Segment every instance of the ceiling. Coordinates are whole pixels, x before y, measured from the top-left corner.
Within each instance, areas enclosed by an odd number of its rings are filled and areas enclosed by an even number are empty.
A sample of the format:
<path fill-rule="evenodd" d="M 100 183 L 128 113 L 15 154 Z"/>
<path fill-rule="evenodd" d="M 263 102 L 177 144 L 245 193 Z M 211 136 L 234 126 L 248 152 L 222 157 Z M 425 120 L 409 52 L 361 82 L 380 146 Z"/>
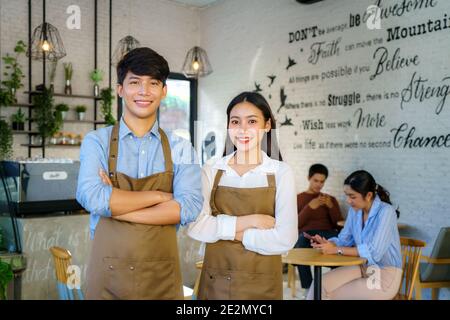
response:
<path fill-rule="evenodd" d="M 172 0 L 172 1 L 190 6 L 200 8 L 209 6 L 219 1 L 220 0 Z"/>

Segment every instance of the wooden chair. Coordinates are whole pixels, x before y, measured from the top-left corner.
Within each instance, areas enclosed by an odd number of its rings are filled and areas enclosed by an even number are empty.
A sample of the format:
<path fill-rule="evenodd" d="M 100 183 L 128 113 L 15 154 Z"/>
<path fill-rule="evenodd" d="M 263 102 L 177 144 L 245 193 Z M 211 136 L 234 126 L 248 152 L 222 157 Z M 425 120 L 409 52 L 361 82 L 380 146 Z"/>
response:
<path fill-rule="evenodd" d="M 293 298 L 296 297 L 296 269 L 295 271 L 296 266 L 291 264 L 288 264 L 287 283 L 287 287 L 291 289 L 291 295 Z"/>
<path fill-rule="evenodd" d="M 450 287 L 450 227 L 443 227 L 440 231 L 433 247 L 430 257 L 422 256 L 421 260 L 426 262 L 420 263 L 415 285 L 415 297 L 417 300 L 421 299 L 421 291 L 425 288 L 432 288 L 432 299 L 437 300 L 439 296 L 439 289 L 442 288 Z"/>
<path fill-rule="evenodd" d="M 54 259 L 55 270 L 57 281 L 57 287 L 60 299 L 61 300 L 74 300 L 73 290 L 69 289 L 67 284 L 70 275 L 68 269 L 71 264 L 71 253 L 67 249 L 59 247 L 52 247 L 49 249 Z M 77 294 L 79 300 L 84 300 L 83 294 L 80 288 L 73 288 L 76 290 Z"/>
<path fill-rule="evenodd" d="M 203 266 L 203 261 L 200 261 L 196 262 L 196 269 L 200 270 L 198 272 L 198 274 L 195 283 L 192 296 L 192 299 L 195 300 L 197 299 L 199 286 L 201 274 L 201 270 Z"/>
<path fill-rule="evenodd" d="M 411 300 L 413 293 L 415 281 L 418 273 L 418 269 L 422 250 L 423 247 L 425 247 L 426 243 L 420 240 L 410 238 L 402 237 L 400 239 L 402 251 L 402 280 L 400 286 L 399 291 L 397 295 L 394 299 L 399 300 Z"/>

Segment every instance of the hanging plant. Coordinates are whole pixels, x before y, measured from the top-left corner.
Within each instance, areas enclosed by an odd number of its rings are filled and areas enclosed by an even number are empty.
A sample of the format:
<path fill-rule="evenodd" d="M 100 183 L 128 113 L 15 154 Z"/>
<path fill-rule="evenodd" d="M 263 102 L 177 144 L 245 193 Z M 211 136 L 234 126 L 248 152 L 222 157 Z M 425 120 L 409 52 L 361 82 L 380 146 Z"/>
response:
<path fill-rule="evenodd" d="M 16 94 L 17 90 L 23 87 L 22 80 L 25 76 L 22 70 L 21 66 L 18 62 L 19 57 L 26 52 L 26 47 L 25 43 L 21 40 L 19 40 L 14 48 L 15 56 L 10 56 L 7 52 L 6 56 L 2 57 L 3 63 L 4 61 L 6 71 L 2 74 L 8 79 L 2 81 L 2 85 L 7 89 L 12 97 L 13 103 L 17 102 L 16 101 Z"/>
<path fill-rule="evenodd" d="M 55 112 L 53 104 L 53 93 L 49 89 L 45 88 L 40 94 L 34 95 L 33 99 L 34 109 L 34 118 L 36 122 L 40 136 L 41 136 L 43 141 L 42 143 L 45 144 L 45 139 L 54 135 L 61 128 L 63 121 L 60 112 Z"/>
<path fill-rule="evenodd" d="M 13 272 L 12 268 L 10 264 L 2 261 L 0 259 L 0 300 L 6 300 L 7 298 L 7 288 L 10 281 L 12 281 L 13 277 Z"/>
<path fill-rule="evenodd" d="M 4 120 L 0 118 L 0 160 L 4 160 L 8 159 L 12 157 L 13 138 L 13 134 L 9 124 Z"/>
<path fill-rule="evenodd" d="M 112 102 L 114 99 L 113 92 L 111 88 L 106 88 L 101 90 L 100 96 L 101 100 L 101 111 L 104 117 L 104 119 L 107 125 L 114 125 L 116 121 L 113 116 L 112 113 Z"/>

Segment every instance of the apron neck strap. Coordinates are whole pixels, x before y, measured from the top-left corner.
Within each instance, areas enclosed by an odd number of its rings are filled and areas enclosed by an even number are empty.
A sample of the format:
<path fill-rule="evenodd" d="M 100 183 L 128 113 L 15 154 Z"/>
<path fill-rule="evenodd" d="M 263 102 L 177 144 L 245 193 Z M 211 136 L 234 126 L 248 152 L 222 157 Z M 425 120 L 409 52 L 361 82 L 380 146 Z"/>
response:
<path fill-rule="evenodd" d="M 109 156 L 108 163 L 109 173 L 109 177 L 111 178 L 115 175 L 116 171 L 117 164 L 118 150 L 118 142 L 119 130 L 120 122 L 117 122 L 113 127 L 110 140 Z"/>
<path fill-rule="evenodd" d="M 161 141 L 165 162 L 165 168 L 167 172 L 172 172 L 173 170 L 173 165 L 170 146 L 167 135 L 165 133 L 161 128 L 158 128 L 161 137 Z"/>
<path fill-rule="evenodd" d="M 273 188 L 277 187 L 276 186 L 275 175 L 273 174 L 267 174 L 268 187 Z"/>

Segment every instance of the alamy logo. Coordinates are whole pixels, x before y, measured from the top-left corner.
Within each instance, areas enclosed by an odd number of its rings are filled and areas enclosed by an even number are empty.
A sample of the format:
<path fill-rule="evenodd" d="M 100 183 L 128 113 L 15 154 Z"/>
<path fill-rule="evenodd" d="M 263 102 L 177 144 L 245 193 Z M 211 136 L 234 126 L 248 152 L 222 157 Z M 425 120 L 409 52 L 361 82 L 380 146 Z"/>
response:
<path fill-rule="evenodd" d="M 71 5 L 67 7 L 66 12 L 66 13 L 70 15 L 66 20 L 66 25 L 69 30 L 72 30 L 77 29 L 77 30 L 81 29 L 81 10 L 79 6 L 77 5 Z"/>
<path fill-rule="evenodd" d="M 71 265 L 67 267 L 67 274 L 69 275 L 66 284 L 68 289 L 72 290 L 75 289 L 80 289 L 81 285 L 81 270 L 79 266 L 75 265 Z"/>
<path fill-rule="evenodd" d="M 374 5 L 372 5 L 367 8 L 366 13 L 368 16 L 368 18 L 366 22 L 366 25 L 369 30 L 373 30 L 375 29 L 380 30 L 381 28 L 381 10 L 378 6 Z"/>
<path fill-rule="evenodd" d="M 381 288 L 381 272 L 379 267 L 375 266 L 370 266 L 367 268 L 366 275 L 368 276 L 367 281 L 367 286 L 369 290 L 380 290 Z"/>

